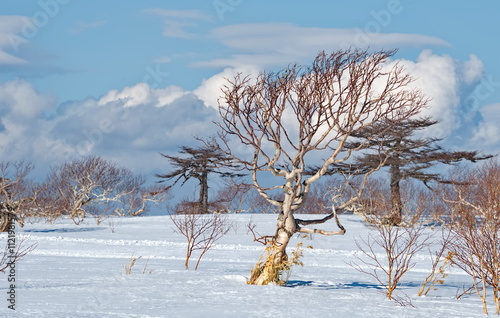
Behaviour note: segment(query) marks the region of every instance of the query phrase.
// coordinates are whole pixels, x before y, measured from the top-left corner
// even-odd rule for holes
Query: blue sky
[[[213,131],[212,120],[216,118],[215,106],[223,76],[229,76],[239,71],[256,73],[260,70],[279,68],[293,62],[309,63],[319,50],[330,51],[346,47],[399,48],[395,58],[405,65],[410,73],[419,78],[417,85],[434,100],[428,113],[443,122],[430,133],[442,139],[452,148],[478,149],[495,153],[500,152],[500,99],[499,26],[500,2],[491,0],[478,3],[464,0],[312,1],[213,0],[207,1],[47,0],[31,1],[3,0],[0,15],[0,150],[5,160],[25,159],[36,162],[42,169],[79,155],[99,154],[146,173],[157,172],[164,167],[164,160],[158,156],[158,151],[175,153],[178,147],[192,142],[192,135],[204,135]]]

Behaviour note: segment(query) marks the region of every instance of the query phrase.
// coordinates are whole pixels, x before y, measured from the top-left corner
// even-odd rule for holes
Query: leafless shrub
[[[422,222],[422,216],[428,214],[429,208],[429,202],[434,193],[420,187],[416,187],[414,182],[406,181],[402,184],[401,193],[403,213],[402,218],[398,218],[398,222],[393,222],[392,202],[390,189],[381,178],[371,178],[367,183],[360,201],[362,214],[360,213],[367,223],[373,228],[374,232],[369,234],[367,239],[356,240],[356,244],[361,252],[361,256],[357,257],[358,261],[350,264],[357,270],[374,278],[385,288],[387,297],[401,304],[407,304],[400,298],[393,294],[404,276],[415,264],[414,258],[416,254],[426,247],[428,248],[435,233],[430,231],[426,232],[426,222]]]
[[[185,264],[185,268],[189,270],[189,261],[194,251],[200,251],[195,267],[196,271],[204,254],[209,251],[218,240],[228,233],[231,227],[227,219],[227,216],[219,214],[205,214],[187,213],[185,214],[169,215],[178,232],[184,236],[187,240]]]
[[[453,172],[454,183],[449,186],[450,191],[444,192],[446,202],[450,207],[453,222],[448,225],[453,235],[453,239],[450,245],[450,250],[454,253],[453,264],[468,274],[472,279],[473,289],[481,300],[484,313],[488,315],[488,308],[487,303],[488,291],[490,287],[495,305],[495,313],[500,315],[500,185],[500,165],[494,161],[490,161],[475,169],[465,169]]]
[[[424,234],[424,226],[416,224],[410,227],[405,227],[390,225],[381,225],[377,226],[374,234],[370,233],[367,239],[356,240],[356,244],[361,252],[361,256],[356,257],[358,261],[350,263],[351,266],[360,272],[368,275],[374,278],[386,291],[386,295],[389,300],[394,299],[394,292],[399,285],[403,277],[409,270],[415,266],[414,258],[416,254],[428,245],[429,235]]]
[[[453,261],[454,253],[448,250],[452,237],[451,232],[444,228],[441,228],[441,238],[429,246],[429,253],[431,261],[431,270],[429,274],[423,281],[417,294],[419,296],[426,296],[431,290],[435,290],[436,284],[444,284],[444,280],[448,274],[447,271],[451,266]],[[431,250],[431,246],[437,246],[437,250]]]
[[[15,267],[15,263],[30,253],[37,247],[37,243],[28,244],[28,239],[25,237],[14,236],[12,237],[9,236],[6,241],[4,250],[1,255],[0,260],[0,272],[8,272],[13,264]]]

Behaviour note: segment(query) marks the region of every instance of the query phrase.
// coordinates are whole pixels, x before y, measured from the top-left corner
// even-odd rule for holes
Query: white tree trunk
[[[277,222],[277,230],[272,243],[271,250],[266,261],[271,262],[276,270],[283,267],[284,263],[288,261],[286,250],[291,237],[299,230],[293,214],[292,205],[294,196],[286,193],[283,205],[283,211],[279,214]],[[250,284],[260,285],[264,285],[278,280],[278,277],[270,277],[273,275],[277,275],[276,271],[271,271],[265,270],[260,272],[260,275],[253,280]]]

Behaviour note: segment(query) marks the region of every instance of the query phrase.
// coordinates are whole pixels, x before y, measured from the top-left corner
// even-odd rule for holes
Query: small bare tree
[[[361,252],[361,256],[357,257],[359,263],[350,263],[352,267],[361,272],[367,274],[376,279],[379,284],[385,288],[387,297],[390,300],[394,299],[394,292],[400,283],[403,277],[409,270],[415,266],[414,258],[417,253],[427,246],[430,235],[422,235],[425,228],[421,225],[416,225],[409,227],[401,227],[391,224],[377,225],[375,234],[370,233],[367,240],[361,239],[355,242]]]
[[[149,189],[144,186],[146,180],[141,176],[135,174],[127,169],[117,167],[115,163],[103,159],[99,157],[86,157],[86,158],[70,161],[53,170],[49,176],[44,190],[39,201],[43,210],[48,211],[56,217],[67,215],[78,225],[86,216],[91,215],[97,218],[98,223],[110,215],[128,216],[135,216],[145,213],[148,202],[161,200],[165,198],[166,192],[153,189]]]
[[[0,255],[0,272],[8,272],[10,267],[18,261],[33,251],[37,247],[37,243],[28,244],[28,239],[25,237],[15,237],[15,245],[7,239],[5,243],[4,251]]]
[[[346,230],[326,231],[305,227],[325,222],[336,217],[336,211],[350,205],[358,199],[357,195],[338,206],[334,205],[330,216],[316,220],[298,220],[293,215],[308,198],[312,184],[325,175],[331,165],[347,161],[355,151],[362,149],[365,144],[361,143],[356,147],[345,149],[345,145],[355,133],[382,121],[388,121],[387,129],[401,121],[417,114],[421,108],[426,106],[427,100],[420,91],[409,87],[413,80],[398,64],[389,69],[386,62],[396,51],[379,51],[371,54],[362,50],[342,50],[329,54],[321,52],[310,66],[291,65],[282,71],[261,74],[254,78],[240,74],[229,80],[222,89],[223,95],[219,102],[221,120],[218,124],[221,130],[219,146],[251,172],[253,184],[261,196],[280,210],[269,256],[278,269],[287,259],[286,247],[294,233],[320,233],[326,235],[344,234]],[[268,277],[273,271],[253,271],[260,273],[248,283],[260,285],[276,281],[279,277]],[[248,156],[235,154],[234,147],[228,139],[231,135],[254,153]],[[322,157],[318,169],[308,176],[304,172]],[[265,174],[270,174],[278,182],[274,186],[262,181]],[[283,192],[282,200],[273,199],[274,190]],[[379,168],[372,167],[367,175]],[[381,137],[385,131],[379,131],[377,137]]]
[[[454,171],[453,176],[454,183],[450,186],[452,190],[444,192],[445,200],[448,204],[451,211],[453,222],[448,225],[453,235],[453,239],[450,243],[450,250],[454,253],[453,264],[471,276],[474,290],[482,302],[484,314],[488,314],[487,298],[488,294],[488,288],[491,288],[493,300],[495,304],[495,313],[500,315],[500,166],[496,161],[490,160],[478,168],[461,171]]]
[[[189,261],[194,251],[200,251],[195,267],[195,270],[197,270],[202,258],[213,246],[218,240],[228,233],[231,227],[225,215],[217,214],[199,214],[197,210],[198,206],[193,206],[193,210],[189,211],[185,211],[185,214],[169,215],[177,231],[185,237],[187,241],[185,264],[185,268],[189,270]]]
[[[394,294],[403,277],[415,264],[414,260],[417,253],[424,249],[430,249],[436,235],[437,231],[433,231],[429,224],[429,219],[422,217],[429,215],[431,209],[435,206],[434,201],[437,197],[434,192],[407,179],[400,189],[401,201],[403,205],[403,217],[398,223],[393,222],[392,199],[391,190],[383,178],[370,178],[364,190],[360,202],[363,219],[375,230],[365,239],[356,240],[356,244],[362,253],[357,262],[351,263],[354,268],[373,277],[385,288],[388,299],[393,299],[403,304],[402,300]],[[450,235],[443,234],[440,248],[436,251],[431,252],[431,258],[433,262],[431,272],[422,286],[421,293],[428,292],[439,279],[440,272],[438,266],[446,250]]]

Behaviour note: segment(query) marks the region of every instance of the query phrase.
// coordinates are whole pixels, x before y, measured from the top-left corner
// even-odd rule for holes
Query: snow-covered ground
[[[359,253],[353,239],[367,236],[370,231],[357,216],[346,215],[340,217],[347,230],[346,235],[329,237],[318,235],[304,239],[304,245],[312,245],[314,249],[305,249],[303,259],[304,267],[294,267],[288,287],[270,286],[250,286],[245,283],[251,269],[263,251],[263,246],[255,242],[246,225],[250,222],[256,224],[260,234],[272,234],[276,215],[229,215],[235,227],[206,254],[197,271],[184,269],[185,239],[175,232],[169,216],[160,216],[114,219],[111,225],[107,220],[98,226],[90,219],[78,226],[67,220],[61,220],[53,224],[26,224],[24,228],[17,230],[17,235],[28,235],[31,242],[38,242],[38,248],[16,264],[16,313],[7,308],[8,284],[6,274],[0,276],[0,317],[75,317],[385,317],[484,317],[480,302],[474,294],[458,300],[454,298],[470,281],[469,277],[454,268],[445,279],[445,284],[425,297],[416,296],[418,288],[430,269],[430,258],[425,250],[416,257],[417,265],[407,275],[398,293],[407,295],[413,306],[402,307],[395,302],[386,300],[381,288],[374,279],[353,269],[347,262],[356,261],[355,255]],[[130,263],[131,257],[139,257],[129,276],[125,274],[124,266]],[[334,222],[323,227],[334,229]],[[2,233],[1,242],[5,242],[6,235]],[[295,238],[291,248],[301,239]]]

